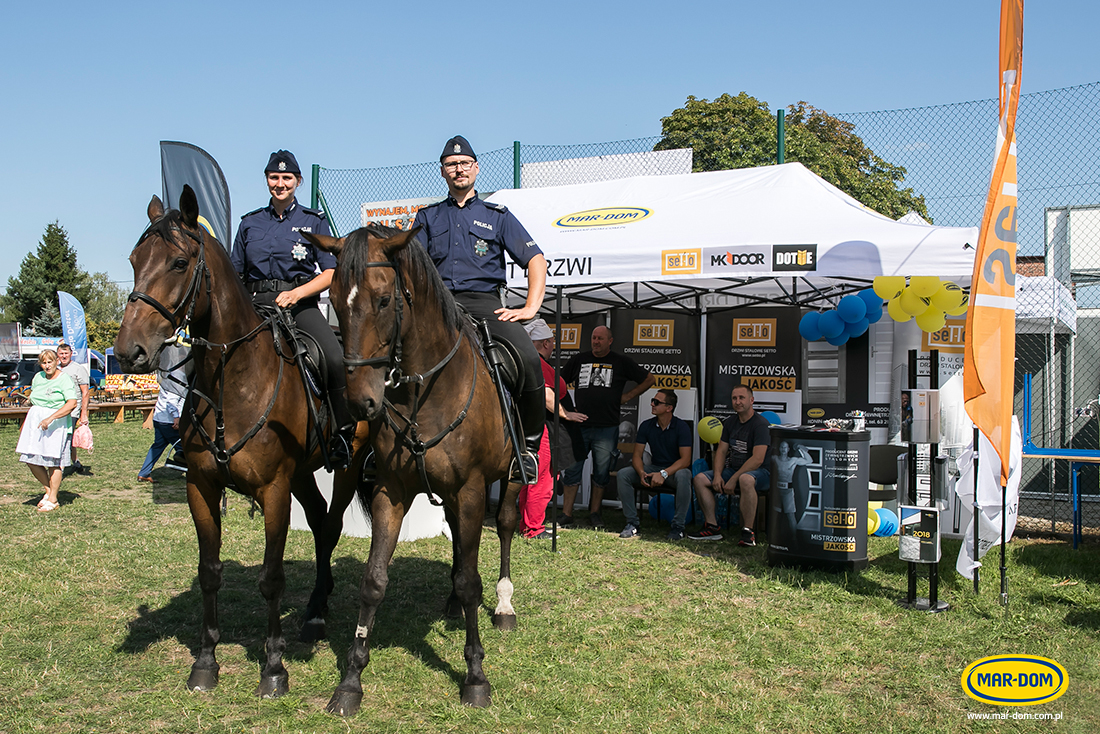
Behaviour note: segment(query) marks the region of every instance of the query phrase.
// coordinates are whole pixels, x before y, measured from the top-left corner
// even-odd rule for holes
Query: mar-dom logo
[[[554,222],[555,227],[567,229],[586,228],[623,225],[640,221],[649,217],[653,211],[639,207],[605,207],[594,209],[586,210],[564,215]]]

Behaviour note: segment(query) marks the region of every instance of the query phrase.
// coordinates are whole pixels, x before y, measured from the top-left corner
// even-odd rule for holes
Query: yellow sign
[[[825,413],[824,409],[820,408],[813,408],[807,411],[807,416],[814,418],[819,418],[824,417]]]
[[[1048,703],[1060,697],[1066,690],[1068,683],[1068,674],[1062,666],[1053,660],[1032,655],[1000,655],[983,658],[972,663],[964,670],[961,679],[962,688],[971,698],[989,704],[1001,706],[1024,706]]]
[[[691,388],[691,375],[661,375],[654,373],[656,380],[654,387],[658,389],[666,389],[685,390]]]
[[[563,323],[561,326],[561,332],[557,337],[557,341],[562,350],[579,350],[581,338],[581,324],[569,324]],[[552,331],[555,325],[549,325]]]
[[[839,511],[831,510],[824,513],[824,524],[826,527],[841,528],[855,528],[857,525],[857,513],[853,511]]]
[[[702,254],[702,249],[689,249],[687,250],[662,250],[662,275],[668,275],[701,274]]]
[[[749,387],[754,393],[758,391],[769,392],[795,392],[795,377],[742,376],[740,384]]]
[[[641,320],[635,319],[634,324],[634,331],[633,342],[634,346],[673,346],[674,320],[655,320],[649,319]]]
[[[652,212],[648,209],[637,207],[606,207],[596,209],[586,210],[565,215],[554,222],[555,227],[572,229],[619,225],[637,222],[649,217]]]
[[[737,347],[774,347],[776,343],[776,318],[764,318],[762,319],[733,319],[733,327],[732,346]]]
[[[940,330],[933,332],[922,332],[922,342],[921,347],[924,352],[933,349],[937,349],[942,353],[963,353],[965,337],[965,317],[947,319],[944,326]]]

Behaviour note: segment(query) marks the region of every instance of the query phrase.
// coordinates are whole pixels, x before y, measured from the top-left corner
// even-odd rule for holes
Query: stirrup
[[[337,434],[330,440],[329,451],[329,458],[331,467],[334,471],[346,469],[350,463],[352,451],[351,440],[342,432]]]
[[[523,466],[532,485],[536,483],[539,471],[538,456],[529,450],[524,450],[518,457],[514,457],[510,469],[510,481],[517,482],[522,482],[523,478],[517,460],[523,462]]]

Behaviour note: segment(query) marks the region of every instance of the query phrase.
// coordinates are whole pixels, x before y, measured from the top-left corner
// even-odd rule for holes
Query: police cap
[[[284,172],[301,176],[301,172],[298,164],[294,156],[290,151],[284,150],[279,150],[272,153],[264,170],[265,173],[276,172]]]
[[[445,145],[440,157],[441,163],[447,156],[460,155],[469,156],[476,162],[477,157],[468,141],[462,136],[453,136]]]

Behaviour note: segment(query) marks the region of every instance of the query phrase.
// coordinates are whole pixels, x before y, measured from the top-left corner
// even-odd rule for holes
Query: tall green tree
[[[76,250],[69,244],[66,230],[56,221],[48,225],[35,253],[28,253],[23,259],[18,276],[9,277],[6,294],[2,298],[2,305],[8,314],[29,328],[32,321],[47,307],[57,308],[57,294],[58,290],[69,292],[83,304],[88,300],[88,275],[78,266]]]
[[[854,131],[854,126],[804,102],[787,107],[785,145],[785,160],[802,164],[870,208],[894,219],[914,210],[930,222],[924,197],[915,193],[911,187],[903,187],[906,169],[889,163],[874,153]],[[764,103],[743,92],[736,96],[724,94],[712,101],[689,96],[684,106],[662,119],[662,139],[654,146],[655,150],[693,148],[693,171],[709,171],[770,165],[776,161],[776,117]]]
[[[91,321],[120,323],[126,304],[128,294],[104,272],[96,272],[87,276],[87,302],[83,304],[85,310],[86,320]]]

